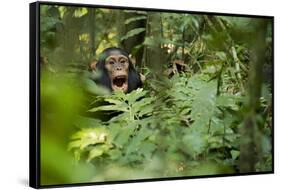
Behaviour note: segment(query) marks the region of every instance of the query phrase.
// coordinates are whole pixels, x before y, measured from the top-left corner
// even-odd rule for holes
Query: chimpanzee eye
[[[113,65],[114,63],[114,61],[110,61],[109,64]]]
[[[121,60],[121,63],[124,64],[125,62],[125,60]]]

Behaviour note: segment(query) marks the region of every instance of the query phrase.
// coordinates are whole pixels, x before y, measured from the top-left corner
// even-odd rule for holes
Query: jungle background
[[[273,68],[272,37],[272,18],[204,15],[135,10],[127,10],[45,5],[41,5],[40,12],[41,119],[40,153],[41,157],[41,184],[46,185],[170,177],[233,174],[272,171],[272,135],[273,125],[272,116]],[[121,47],[129,52],[137,70],[146,77],[143,88],[127,94],[117,92],[112,94],[95,83],[92,79],[97,74],[89,70],[89,64],[99,59],[100,52],[109,47]]]

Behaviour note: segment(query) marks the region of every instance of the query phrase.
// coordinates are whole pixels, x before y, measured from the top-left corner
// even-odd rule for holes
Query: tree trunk
[[[90,41],[89,39],[89,47],[91,51],[91,56],[95,57],[96,52],[96,48],[95,39],[96,34],[95,27],[96,29],[95,15],[96,10],[91,8],[87,10],[89,10],[88,17],[89,27],[88,31],[89,30]]]
[[[160,13],[153,12],[149,12],[151,13],[148,13],[148,19],[147,30],[148,32],[147,37],[152,40],[153,44],[153,45],[146,46],[146,63],[152,70],[155,73],[161,74],[163,69],[163,63],[166,62],[165,58],[164,53],[161,48],[161,40],[162,36],[161,35],[161,17]]]
[[[257,118],[256,118],[260,104],[261,89],[262,83],[262,70],[263,64],[265,60],[266,45],[265,41],[266,35],[267,24],[266,20],[259,20],[257,24],[252,36],[252,41],[250,42],[251,48],[250,72],[249,75],[248,98],[245,115],[246,115],[243,126],[240,131],[241,136],[240,139],[240,149],[239,168],[241,173],[255,172],[255,164],[259,161],[260,157],[261,149],[261,142],[259,138],[260,131],[257,125]]]
[[[141,47],[135,52],[131,51],[138,45],[140,45],[143,43],[145,36],[145,32],[142,32],[129,38],[121,42],[121,45],[127,52],[132,53],[136,60],[136,65],[141,66],[143,54],[143,47]],[[146,26],[146,19],[144,19],[136,20],[124,25],[124,23],[126,20],[142,16],[146,16],[144,14],[135,12],[131,13],[132,12],[128,13],[127,12],[123,13],[123,12],[119,15],[124,22],[119,23],[119,29],[118,29],[122,36],[126,35],[126,33],[134,29],[139,28],[145,28]]]

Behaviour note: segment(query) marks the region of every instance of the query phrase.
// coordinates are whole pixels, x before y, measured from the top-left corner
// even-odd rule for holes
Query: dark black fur
[[[142,83],[140,77],[140,76],[135,69],[129,57],[129,54],[124,50],[119,48],[113,47],[105,49],[103,52],[102,52],[98,61],[96,65],[96,69],[101,72],[101,76],[96,80],[97,83],[106,87],[112,91],[111,82],[107,71],[105,67],[105,61],[108,56],[112,55],[121,54],[127,57],[129,61],[128,86],[128,93],[140,87],[142,87]]]

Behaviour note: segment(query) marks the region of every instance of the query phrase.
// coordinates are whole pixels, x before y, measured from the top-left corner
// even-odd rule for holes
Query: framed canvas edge
[[[37,2],[41,5],[50,5],[67,6],[78,7],[97,8],[119,9],[135,10],[155,12],[159,12],[176,13],[183,13],[198,14],[202,14],[220,16],[230,16],[239,17],[258,18],[272,18],[275,16],[269,15],[258,15],[250,14],[230,13],[219,12],[199,11],[184,10],[176,9],[164,9],[160,8],[140,7],[131,7],[127,6],[109,5],[96,4],[76,3],[58,2],[42,1],[35,1]]]
[[[40,63],[39,65],[40,59],[40,43],[39,34],[40,28],[39,30],[40,25],[39,18],[39,6],[40,6],[38,2],[34,2],[29,4],[29,38],[30,57],[29,58],[30,63],[29,68],[29,186],[35,188],[40,188],[40,75]]]
[[[73,187],[82,186],[115,184],[159,181],[192,179],[226,177],[235,177],[252,175],[273,174],[275,173],[274,160],[275,160],[274,131],[275,124],[274,119],[274,108],[275,110],[274,101],[274,61],[275,63],[274,54],[274,16],[264,15],[255,15],[245,14],[229,13],[211,12],[199,11],[179,10],[137,7],[132,7],[109,5],[101,5],[77,3],[55,2],[41,1],[37,1],[29,4],[29,47],[30,51],[29,56],[29,97],[29,186],[37,189],[61,187]],[[41,173],[40,172],[40,5],[48,5],[71,6],[77,7],[98,8],[120,9],[135,10],[152,11],[176,13],[181,13],[200,14],[222,16],[244,17],[253,18],[260,18],[271,19],[272,25],[272,99],[272,140],[271,138],[272,146],[272,170],[264,172],[253,172],[245,173],[223,174],[190,176],[173,177],[138,179],[122,180],[110,181],[92,182],[80,183],[60,184],[48,185],[41,185],[40,180]]]

